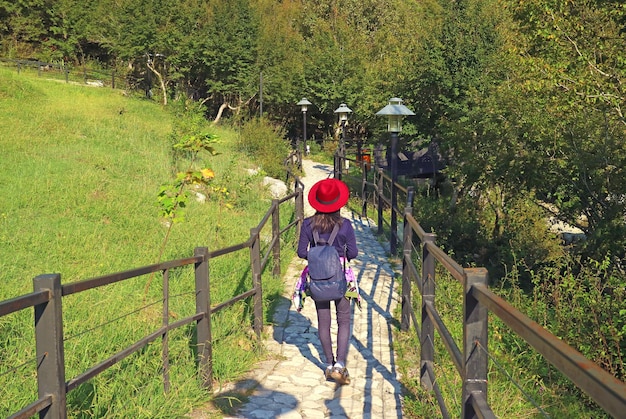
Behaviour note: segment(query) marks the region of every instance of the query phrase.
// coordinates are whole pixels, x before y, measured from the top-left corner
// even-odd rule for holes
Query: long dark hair
[[[316,230],[320,233],[330,233],[333,229],[335,225],[341,226],[343,219],[340,214],[339,210],[332,213],[325,213],[317,212],[311,219],[311,229]]]

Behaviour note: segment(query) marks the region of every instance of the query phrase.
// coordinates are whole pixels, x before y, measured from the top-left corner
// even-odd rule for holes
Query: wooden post
[[[38,362],[37,370],[38,392],[39,399],[52,394],[52,405],[40,412],[40,419],[67,419],[63,332],[62,309],[62,291],[60,274],[43,274],[33,279],[34,291],[48,290],[51,294],[48,302],[34,306],[36,351]]]
[[[304,193],[302,185],[298,184],[296,188],[295,206],[297,222],[296,233],[296,240],[299,238],[302,225],[304,218]]]
[[[274,277],[279,277],[281,273],[280,258],[280,201],[277,199],[273,199],[272,204],[272,239],[274,243],[273,248],[273,270],[272,272]]]
[[[409,186],[407,189],[407,199],[406,206],[411,208],[412,209],[414,202],[415,190],[414,186]]]
[[[212,390],[212,349],[210,297],[210,291],[209,252],[207,247],[196,247],[193,255],[202,257],[202,261],[195,264],[196,311],[197,314],[203,314],[196,324],[197,334],[197,356],[199,371],[203,386],[210,391]]]
[[[377,234],[383,234],[384,230],[383,229],[383,210],[384,198],[383,200],[384,192],[384,183],[383,170],[378,168],[377,190],[378,189],[377,193],[378,203],[377,209],[378,227]]]
[[[426,305],[430,304],[434,306],[435,302],[435,261],[434,256],[428,251],[426,243],[430,243],[434,244],[436,235],[429,233],[424,236],[422,246],[422,299],[420,348],[421,346],[420,359],[420,380],[423,386],[429,390],[433,390],[433,383],[428,372],[428,366],[432,366],[434,359],[434,324],[428,315]]]
[[[165,328],[165,332],[162,336],[162,358],[164,390],[165,393],[169,393],[170,387],[169,364],[169,331],[167,328],[169,324],[169,269],[165,269],[162,274],[162,289],[163,295],[162,318],[162,324]]]
[[[254,325],[253,326],[258,339],[260,340],[263,324],[262,286],[261,269],[260,240],[258,228],[252,228],[250,231],[250,238],[252,242],[250,253],[253,287],[255,291],[253,298]]]
[[[361,163],[362,181],[361,195],[362,205],[362,211],[361,213],[362,217],[367,217],[367,177],[368,173],[366,165],[364,159],[361,159],[360,165]]]
[[[336,179],[341,180],[341,169],[340,165],[342,164],[341,161],[339,154],[337,152],[334,154],[333,165],[333,177]]]
[[[465,370],[462,393],[462,418],[476,418],[480,412],[476,412],[473,406],[471,398],[472,393],[482,393],[487,400],[487,385],[488,359],[486,350],[488,346],[488,309],[472,295],[472,287],[476,284],[488,286],[488,271],[484,268],[473,268],[465,269],[466,275],[464,295],[464,316],[463,329]]]

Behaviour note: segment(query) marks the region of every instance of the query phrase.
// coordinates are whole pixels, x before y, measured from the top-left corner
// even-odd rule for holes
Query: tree
[[[238,0],[229,2],[213,1],[209,3],[209,21],[201,35],[205,37],[206,43],[198,53],[198,59],[203,65],[206,71],[206,78],[205,83],[209,101],[214,112],[227,107],[238,112],[255,97],[258,91],[257,42],[259,23],[249,0]]]
[[[541,181],[537,179],[532,186],[536,188],[541,198],[554,204],[559,211],[558,217],[584,230],[588,238],[585,245],[588,254],[600,260],[607,251],[621,259],[624,255],[626,227],[624,221],[626,206],[623,193],[626,188],[626,173],[623,169],[626,157],[625,138],[626,134],[623,107],[625,97],[622,86],[626,76],[626,39],[624,29],[624,5],[609,1],[588,1],[545,3],[540,7],[515,2],[513,9],[517,18],[524,22],[523,32],[527,40],[527,46],[522,52],[530,70],[526,77],[527,83],[536,86],[535,95],[543,105],[534,112],[538,123],[533,124],[533,135],[544,140],[528,144],[545,155]]]
[[[32,57],[34,53],[41,49],[44,41],[48,35],[47,24],[49,21],[47,11],[50,6],[50,0],[0,0],[0,33],[2,37],[2,44],[3,54],[19,58]]]

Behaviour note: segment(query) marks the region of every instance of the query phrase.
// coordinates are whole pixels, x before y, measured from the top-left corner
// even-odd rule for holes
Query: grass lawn
[[[191,255],[195,246],[206,246],[213,250],[244,242],[270,206],[270,198],[264,198],[259,176],[252,176],[244,170],[255,165],[234,150],[235,132],[224,128],[202,127],[218,136],[217,155],[200,153],[196,165],[213,169],[215,177],[205,190],[206,202],[189,199],[184,222],[173,224],[170,233],[156,200],[162,184],[171,184],[182,161],[173,161],[174,128],[178,122],[170,111],[153,102],[128,96],[122,91],[50,81],[0,67],[0,119],[4,131],[0,137],[0,300],[6,300],[32,291],[32,279],[39,274],[60,272],[63,284]],[[174,417],[184,415],[195,405],[210,399],[196,375],[193,345],[192,327],[175,331],[170,337],[172,392],[163,394],[159,344],[151,344],[68,394],[69,417]],[[160,323],[161,279],[147,276],[63,298],[67,380],[153,331]],[[0,417],[5,417],[36,399],[36,363],[32,311],[26,310],[0,318]],[[231,310],[214,316],[214,373],[217,381],[235,379],[263,356],[250,332],[240,325],[250,323],[250,312],[242,302]],[[229,299],[238,291],[251,288],[248,250],[216,259],[211,266],[211,291],[213,304]],[[192,268],[171,274],[171,317],[189,316],[195,309]],[[282,291],[282,281],[264,276],[264,295],[267,307]],[[286,237],[285,246],[289,250],[293,237]],[[283,263],[290,261],[290,254],[285,254]],[[281,211],[287,219],[290,211]]]

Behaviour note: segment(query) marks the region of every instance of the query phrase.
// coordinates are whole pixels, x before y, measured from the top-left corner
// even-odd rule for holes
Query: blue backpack
[[[308,262],[308,270],[309,278],[307,295],[308,293],[315,302],[322,302],[336,300],[344,297],[347,290],[347,284],[345,276],[345,268],[342,264],[336,248],[332,245],[339,231],[339,226],[335,225],[328,242],[321,240],[317,231],[313,229],[313,234],[315,245],[309,249],[307,258]]]

